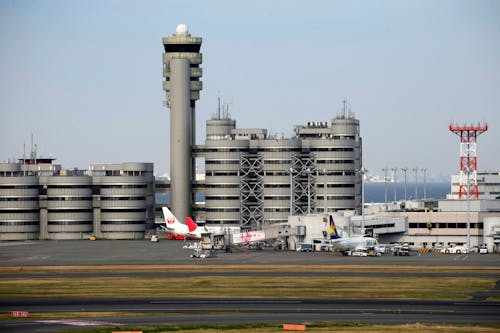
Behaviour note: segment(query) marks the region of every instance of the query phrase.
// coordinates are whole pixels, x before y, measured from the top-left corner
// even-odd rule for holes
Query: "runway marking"
[[[65,320],[44,320],[34,321],[38,323],[53,324],[61,324],[75,326],[119,326],[123,324],[109,322],[99,321],[89,321],[79,320],[67,319]]]

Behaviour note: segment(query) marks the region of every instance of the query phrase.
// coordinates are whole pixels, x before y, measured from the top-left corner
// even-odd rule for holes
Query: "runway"
[[[257,323],[314,322],[352,322],[398,324],[411,322],[456,324],[461,323],[469,323],[492,324],[499,323],[498,315],[500,307],[500,302],[448,301],[380,300],[298,299],[210,299],[195,298],[191,299],[146,299],[104,300],[100,299],[76,300],[16,300],[13,306],[10,301],[0,301],[2,311],[8,307],[14,311],[21,310],[35,312],[79,312],[103,312],[150,313],[146,315],[120,317],[103,317],[81,318],[75,321],[33,320],[13,321],[15,320],[0,321],[0,331],[5,332],[29,331],[34,332],[56,332],[62,330],[71,330],[91,326],[153,326],[175,324],[202,324]]]

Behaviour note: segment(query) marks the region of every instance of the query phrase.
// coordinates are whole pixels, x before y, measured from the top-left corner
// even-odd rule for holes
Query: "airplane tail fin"
[[[338,234],[337,229],[334,222],[333,217],[332,215],[329,215],[329,227],[330,239],[337,239],[342,237]]]
[[[198,228],[198,225],[194,222],[192,218],[188,216],[185,220],[188,227],[189,232],[192,232]]]
[[[166,224],[166,226],[167,228],[171,229],[175,226],[173,225],[180,223],[170,210],[165,206],[163,206],[162,209]]]

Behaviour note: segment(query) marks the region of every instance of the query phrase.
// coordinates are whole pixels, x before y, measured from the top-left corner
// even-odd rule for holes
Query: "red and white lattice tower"
[[[467,195],[469,199],[473,198],[478,199],[477,171],[477,160],[476,151],[477,137],[488,129],[488,125],[485,123],[484,125],[470,126],[465,125],[461,126],[450,124],[448,129],[460,137],[460,171],[459,194],[459,199],[462,199],[463,195]]]

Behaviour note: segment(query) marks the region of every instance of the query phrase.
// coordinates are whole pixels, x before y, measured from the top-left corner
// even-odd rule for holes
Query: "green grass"
[[[397,299],[468,300],[470,293],[484,292],[493,288],[496,278],[472,277],[394,277],[294,276],[289,274],[285,276],[219,276],[187,277],[97,277],[39,278],[0,278],[0,298],[141,298],[145,295],[154,295],[159,298],[168,297],[195,297],[216,298],[221,297],[246,298],[328,298]]]

